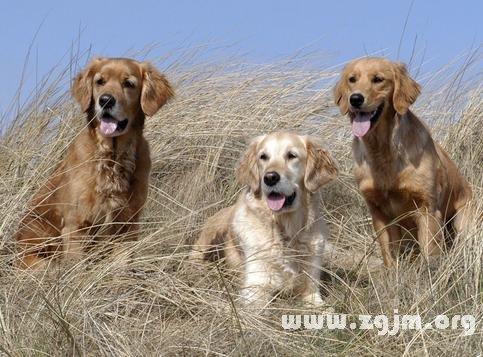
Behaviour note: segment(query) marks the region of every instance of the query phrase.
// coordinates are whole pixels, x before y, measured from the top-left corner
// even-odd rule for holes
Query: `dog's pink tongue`
[[[111,135],[116,131],[118,123],[118,121],[114,119],[110,118],[102,118],[100,122],[100,130],[103,135]]]
[[[269,195],[267,198],[267,203],[270,209],[274,211],[279,211],[283,207],[285,200],[285,196],[280,194],[281,195]]]
[[[369,131],[371,124],[370,119],[372,114],[368,113],[357,113],[352,123],[352,131],[354,135],[360,138],[364,136]]]

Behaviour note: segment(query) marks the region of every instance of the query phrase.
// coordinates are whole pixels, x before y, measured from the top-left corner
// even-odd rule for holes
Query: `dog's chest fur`
[[[128,206],[129,195],[132,177],[136,166],[136,145],[128,145],[125,150],[119,151],[101,142],[95,156],[95,187],[96,199],[94,212],[96,210],[99,216],[105,216],[107,220],[113,220],[112,214]]]
[[[397,217],[426,204],[434,192],[434,178],[432,174],[435,170],[429,157],[423,153],[422,144],[417,145],[413,142],[415,137],[419,137],[416,141],[426,143],[431,140],[428,134],[422,129],[418,131],[412,130],[406,126],[414,125],[406,121],[395,128],[390,140],[381,140],[381,143],[373,142],[371,147],[366,147],[359,139],[354,139],[353,152],[356,160],[354,173],[360,189],[367,201],[376,206],[384,209],[385,213],[391,217]]]
[[[255,255],[260,257],[265,256],[267,262],[275,268],[278,266],[282,270],[292,270],[291,265],[286,259],[287,256],[293,256],[302,253],[306,253],[312,250],[312,236],[309,232],[313,224],[313,219],[311,210],[300,209],[295,212],[277,218],[266,209],[261,209],[258,204],[263,207],[264,203],[256,202],[259,203],[253,206],[249,204],[247,206],[241,205],[235,212],[232,228],[240,240],[241,246],[247,256],[251,256]]]

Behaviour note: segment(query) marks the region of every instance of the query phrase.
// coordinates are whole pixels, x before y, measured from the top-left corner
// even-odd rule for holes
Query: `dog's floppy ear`
[[[415,102],[421,91],[420,85],[414,80],[410,76],[405,65],[402,63],[396,63],[393,65],[394,77],[394,83],[393,104],[394,108],[398,114],[402,115],[406,113],[410,106]]]
[[[74,80],[72,87],[72,93],[77,102],[79,103],[83,112],[86,112],[89,108],[91,104],[92,98],[92,80],[95,73],[95,66],[102,61],[102,58],[93,58],[84,70],[77,75]]]
[[[263,140],[264,136],[259,136],[251,141],[242,158],[240,162],[236,171],[236,176],[237,180],[240,185],[248,185],[253,192],[258,192],[260,189],[260,176],[258,168],[257,145]]]
[[[346,94],[347,92],[345,76],[344,74],[345,70],[341,73],[341,77],[333,89],[334,99],[335,104],[339,106],[340,111],[343,115],[347,114],[348,110],[348,102]]]
[[[306,143],[307,157],[306,168],[304,180],[304,185],[310,192],[314,192],[324,185],[337,178],[338,174],[338,168],[326,150],[324,150],[317,140],[309,136],[305,138]]]
[[[158,71],[154,66],[147,62],[142,63],[143,71],[143,81],[141,95],[141,107],[144,113],[148,116],[153,116],[168,100],[174,96],[174,91],[165,76]]]

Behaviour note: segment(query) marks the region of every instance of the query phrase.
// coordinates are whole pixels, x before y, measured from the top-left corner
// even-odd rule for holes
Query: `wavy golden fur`
[[[173,91],[167,79],[150,64],[127,59],[96,58],[74,80],[72,92],[87,117],[87,124],[68,149],[64,158],[47,181],[33,197],[27,213],[21,222],[16,238],[20,252],[16,265],[21,268],[41,267],[46,258],[50,258],[62,252],[70,257],[78,257],[84,255],[89,235],[96,233],[96,240],[102,239],[103,234],[109,237],[123,234],[130,239],[135,239],[136,224],[146,199],[151,162],[148,144],[142,134],[146,115],[151,116],[173,96]],[[101,97],[110,99],[100,106]],[[108,130],[115,128],[114,133]]]
[[[425,257],[439,254],[445,247],[443,236],[444,227],[457,232],[461,231],[468,213],[466,206],[471,197],[471,190],[467,182],[443,148],[432,139],[429,129],[409,108],[416,100],[420,93],[420,86],[409,75],[405,65],[380,58],[364,58],[350,63],[344,68],[341,77],[334,90],[335,101],[342,113],[350,117],[355,136],[353,142],[353,153],[355,162],[354,173],[360,190],[369,208],[376,233],[380,244],[385,265],[391,267],[398,251],[404,250],[415,241],[419,243],[417,247]],[[447,234],[450,244],[454,234]],[[364,127],[368,122],[370,115],[370,125]]]

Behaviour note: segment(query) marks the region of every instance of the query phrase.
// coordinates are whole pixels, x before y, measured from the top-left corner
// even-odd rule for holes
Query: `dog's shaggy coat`
[[[316,193],[320,187],[336,178],[338,170],[327,153],[313,138],[284,132],[277,132],[254,139],[249,146],[237,170],[237,178],[240,184],[247,186],[233,206],[223,209],[208,219],[199,238],[194,247],[192,259],[206,259],[224,257],[228,266],[234,269],[243,268],[243,285],[241,294],[245,302],[253,306],[262,308],[270,302],[275,293],[282,291],[288,291],[304,301],[318,305],[324,304],[317,287],[320,275],[321,256],[328,233],[324,220],[321,215],[320,198]],[[277,179],[273,180],[275,172]]]
[[[93,60],[75,79],[72,90],[74,96],[87,116],[87,124],[68,149],[64,158],[47,181],[34,196],[29,206],[29,210],[22,220],[16,237],[20,251],[16,264],[20,268],[41,267],[44,259],[62,252],[64,256],[80,258],[88,246],[86,237],[95,233],[96,240],[102,240],[103,235],[110,237],[122,234],[129,239],[135,239],[136,223],[146,199],[151,162],[148,144],[142,135],[146,115],[151,116],[174,94],[167,80],[150,64],[127,59],[98,58]]]
[[[355,163],[355,178],[372,216],[373,225],[378,237],[385,265],[391,266],[398,251],[406,249],[416,240],[419,244],[418,248],[426,257],[439,254],[444,247],[443,225],[458,232],[462,230],[468,213],[465,208],[471,197],[471,191],[469,185],[442,147],[432,139],[429,128],[408,109],[416,100],[420,93],[420,87],[408,74],[405,65],[380,58],[364,58],[350,63],[344,68],[341,78],[334,90],[335,101],[343,114],[349,114],[354,135],[353,144],[353,152]],[[447,239],[451,239],[453,235],[449,234]]]

